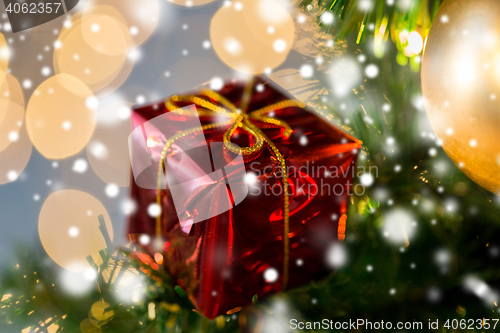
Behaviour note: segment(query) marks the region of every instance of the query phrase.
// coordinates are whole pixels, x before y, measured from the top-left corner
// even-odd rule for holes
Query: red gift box
[[[131,135],[130,141],[133,169],[132,198],[137,204],[137,210],[130,218],[128,231],[132,241],[136,241],[145,234],[156,240],[161,239],[162,249],[150,247],[150,251],[163,252],[165,268],[186,291],[196,308],[208,318],[237,311],[251,302],[255,295],[262,298],[280,291],[300,286],[327,276],[334,269],[327,261],[327,250],[345,237],[346,212],[360,141],[345,133],[326,120],[317,112],[304,108],[272,84],[258,79],[244,101],[244,84],[238,82],[227,84],[217,93],[200,92],[190,96],[175,96],[168,101],[133,109],[132,127],[137,135]],[[203,129],[192,130],[198,118]],[[161,153],[165,154],[165,164],[160,167]],[[162,214],[154,218],[155,212],[160,206]],[[221,143],[225,140],[243,148]],[[178,107],[183,110],[170,111]]]

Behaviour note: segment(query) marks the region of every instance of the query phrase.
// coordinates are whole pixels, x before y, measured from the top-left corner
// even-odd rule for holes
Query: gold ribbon
[[[281,153],[275,145],[252,120],[270,125],[270,126],[282,128],[284,137],[288,139],[292,132],[291,127],[282,120],[266,116],[271,112],[290,107],[305,107],[305,102],[290,100],[281,101],[247,114],[247,107],[251,94],[252,84],[246,84],[240,109],[224,97],[213,91],[206,89],[201,91],[199,95],[187,95],[181,96],[175,95],[165,102],[166,108],[170,111],[185,115],[194,115],[180,108],[176,103],[180,102],[194,104],[199,107],[196,113],[200,116],[211,116],[224,115],[229,120],[192,128],[179,133],[168,139],[162,151],[158,173],[158,177],[156,202],[161,207],[161,181],[167,153],[173,143],[178,140],[190,135],[225,126],[230,126],[222,137],[227,149],[235,154],[249,155],[259,152],[266,143],[282,169],[283,194],[284,206],[283,212],[284,226],[284,253],[282,289],[285,289],[288,281],[289,251],[289,209],[288,182],[285,159]],[[231,143],[231,138],[238,127],[255,137],[255,142],[247,147],[239,147]],[[161,214],[156,217],[156,235],[160,239],[162,234],[161,225]],[[210,100],[215,101],[213,104]]]

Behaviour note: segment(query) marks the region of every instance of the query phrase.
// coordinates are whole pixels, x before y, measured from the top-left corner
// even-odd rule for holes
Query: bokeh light
[[[264,274],[264,280],[268,283],[273,283],[277,281],[279,277],[279,273],[278,270],[272,267],[265,269],[263,276]]]
[[[9,61],[10,51],[6,41],[4,35],[0,33],[0,71],[6,71],[8,67]]]
[[[96,128],[87,148],[87,155],[91,166],[98,176],[104,181],[109,184],[115,184],[119,186],[128,186],[130,179],[130,164],[128,146],[128,136],[131,130],[129,117],[132,103],[121,101],[115,101],[99,109]],[[100,153],[105,150],[107,153]],[[97,150],[96,147],[102,147]]]
[[[212,44],[219,58],[229,66],[241,72],[249,74],[258,74],[266,72],[275,68],[284,62],[293,44],[295,33],[295,29],[293,20],[286,10],[278,3],[272,0],[242,0],[222,6],[212,19],[210,27],[210,35]]]
[[[63,269],[60,274],[59,278],[60,278],[61,285],[65,291],[72,295],[78,296],[86,293],[90,291],[95,285],[95,270],[89,267],[85,268],[76,266],[71,270]],[[76,271],[81,270],[80,273]]]
[[[102,333],[102,329],[100,327],[96,327],[88,318],[83,320],[82,320],[80,324],[80,329],[82,333]]]
[[[123,275],[117,284],[115,296],[119,301],[127,304],[131,304],[139,302],[145,298],[146,294],[146,285],[143,276],[136,271],[132,270],[127,270]]]
[[[11,75],[5,72],[0,69],[0,152],[13,142],[17,141],[19,138],[19,130],[24,121],[24,99],[22,90],[17,80]]]
[[[329,74],[331,84],[333,89],[333,93],[338,97],[343,97],[350,93],[355,86],[360,83],[361,79],[361,70],[358,63],[353,59],[349,57],[345,56],[337,59],[333,61],[327,73]]]
[[[474,293],[478,297],[483,300],[488,306],[495,305],[498,301],[499,295],[497,291],[489,286],[486,282],[475,276],[471,275],[465,277],[463,283],[463,287],[468,291]]]
[[[391,244],[398,245],[408,245],[410,241],[415,237],[416,233],[416,225],[413,216],[407,211],[401,208],[395,208],[390,210],[384,215],[383,220],[383,235]]]
[[[106,243],[98,227],[99,223],[98,216],[103,215],[106,226],[111,239],[113,238],[113,231],[109,216],[103,205],[95,198],[89,194],[75,190],[61,190],[51,194],[44,203],[40,212],[38,226],[41,243],[49,256],[58,264],[66,269],[80,273],[90,267],[86,259],[90,254],[97,262],[99,250],[106,248]]]
[[[17,140],[13,142],[0,152],[0,184],[4,184],[10,182],[15,181],[25,168],[30,158],[32,150],[32,144],[26,130],[26,126],[23,124],[17,133]],[[0,109],[1,105],[6,101],[0,101]]]
[[[27,106],[26,118],[28,133],[34,145],[41,154],[50,159],[61,159],[75,154],[85,147],[92,135],[96,124],[96,118],[97,100],[87,86],[76,78],[66,74],[59,74],[44,81],[34,92]]]
[[[0,152],[12,143],[17,141],[19,138],[19,131],[23,122],[24,114],[24,109],[20,106],[8,100],[0,99]]]
[[[113,56],[126,54],[134,45],[129,31],[128,31],[124,21],[119,12],[111,6],[92,6],[82,17],[80,27],[84,41],[97,51],[104,54]]]
[[[347,263],[348,259],[348,254],[346,249],[344,245],[341,243],[336,242],[330,245],[326,253],[326,262],[329,267],[333,269],[334,268],[338,268],[342,267]]]
[[[24,108],[24,98],[22,89],[17,79],[10,74],[7,73],[0,70],[0,100],[8,100]]]
[[[145,42],[152,34],[155,30],[159,22],[160,10],[158,0],[122,0],[118,1],[114,0],[89,0],[84,10],[84,16],[95,12],[97,7],[109,7],[114,9],[115,13],[109,12],[106,14],[115,19],[118,19],[123,22],[133,40],[135,46],[138,46]]]
[[[408,46],[405,48],[414,55],[418,54],[422,51],[424,44],[423,40],[421,36],[417,31],[412,31],[407,37]]]
[[[90,319],[92,323],[98,327],[107,323],[114,317],[115,311],[111,309],[111,305],[103,300],[100,300],[93,304],[90,311],[89,315],[89,319]]]
[[[80,159],[75,160],[72,167],[72,171],[79,174],[84,173],[86,172],[88,168],[88,164],[86,160],[80,158]]]
[[[210,3],[214,1],[215,0],[166,0],[167,2],[188,7],[204,5]]]
[[[106,87],[108,92],[117,88],[126,78],[133,67],[134,59],[127,56],[131,48],[126,45],[132,46],[129,35],[121,25],[118,19],[107,17],[103,14],[92,14],[75,20],[70,27],[62,30],[58,38],[58,45],[54,52],[54,70],[56,74],[63,73],[71,75],[82,81],[94,92],[98,91]],[[117,77],[120,77],[119,83],[114,82]],[[87,43],[88,39],[92,44]]]

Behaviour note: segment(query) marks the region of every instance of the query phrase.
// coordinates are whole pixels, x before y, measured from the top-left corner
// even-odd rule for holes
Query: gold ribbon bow
[[[197,116],[209,116],[224,115],[229,120],[192,128],[179,133],[168,139],[162,151],[158,173],[158,177],[156,203],[161,206],[161,181],[167,153],[173,143],[178,140],[189,135],[225,126],[230,126],[224,134],[223,139],[226,148],[233,153],[245,155],[249,155],[260,152],[265,142],[279,163],[282,173],[284,207],[283,211],[284,227],[284,253],[282,289],[285,289],[288,281],[289,251],[289,208],[288,183],[285,158],[275,145],[252,120],[276,127],[282,128],[284,137],[288,139],[292,132],[291,128],[285,121],[267,116],[268,113],[288,107],[306,107],[304,102],[293,100],[285,100],[248,113],[246,109],[251,95],[252,84],[246,84],[240,109],[224,97],[213,91],[207,89],[203,90],[197,95],[187,95],[181,96],[175,95],[165,102],[166,108],[170,111],[185,115],[190,115],[180,107],[176,102],[190,103],[197,106]],[[231,143],[231,138],[238,127],[255,137],[255,142],[247,147],[239,147]],[[161,213],[156,219],[156,236],[161,239]],[[210,100],[215,101],[213,104]]]

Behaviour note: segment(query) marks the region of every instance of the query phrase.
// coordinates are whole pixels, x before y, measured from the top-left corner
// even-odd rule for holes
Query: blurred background
[[[498,143],[500,81],[498,3],[494,0],[465,1],[461,0],[330,0],[326,1],[246,0],[81,0],[77,6],[57,19],[13,34],[5,5],[0,5],[0,278],[0,332],[71,332],[252,331],[275,332],[302,331],[290,328],[288,320],[357,319],[422,322],[439,319],[441,328],[447,320],[498,319],[500,236],[499,220],[500,163]],[[232,79],[244,79],[253,74],[262,75],[364,143],[357,162],[368,171],[354,177],[367,191],[350,197],[345,241],[324,255],[333,270],[331,277],[247,306],[239,313],[226,314],[209,321],[194,312],[188,299],[170,278],[138,273],[145,267],[136,263],[126,282],[115,286],[106,266],[88,264],[87,256],[125,265],[124,257],[109,257],[116,248],[128,246],[127,219],[138,206],[129,199],[130,171],[128,148],[131,107],[164,100],[173,94],[192,92],[204,84],[216,91]]]
[[[113,31],[100,37],[99,43],[106,46],[121,38],[117,45],[111,45],[107,54],[95,57],[90,48],[83,47],[85,35],[64,34],[72,24],[83,24],[78,18],[85,10],[88,1],[80,1],[77,7],[67,14],[35,28],[12,34],[5,9],[2,4],[1,29],[9,55],[7,77],[3,82],[5,91],[14,91],[17,105],[27,106],[33,93],[41,84],[51,87],[51,78],[60,73],[71,73],[90,86],[85,99],[71,94],[57,96],[55,100],[33,101],[33,108],[37,108],[37,116],[52,124],[34,139],[43,148],[39,151],[19,129],[22,147],[0,155],[2,173],[0,191],[2,233],[0,237],[0,248],[5,254],[0,261],[13,264],[15,245],[41,242],[38,231],[40,210],[51,193],[67,190],[78,190],[92,196],[92,207],[96,207],[91,217],[97,226],[97,214],[106,213],[111,222],[115,243],[121,244],[127,243],[126,220],[134,205],[128,200],[130,176],[127,138],[130,133],[130,110],[132,106],[159,101],[175,93],[191,91],[215,78],[225,80],[238,76],[237,72],[220,60],[212,48],[209,33],[210,19],[224,2],[218,1],[201,1],[206,5],[189,7],[180,2],[156,1],[125,1],[112,4],[122,17],[131,33],[128,41],[122,36],[129,31]],[[94,97],[97,116],[95,126],[90,120],[79,117],[88,97]],[[299,53],[292,51],[281,68],[297,68],[305,61]],[[64,219],[56,209],[45,217],[49,233],[61,227],[53,221]],[[102,19],[107,12],[98,8],[96,22],[87,24],[103,24],[102,29],[118,29],[113,21]],[[67,133],[65,148],[50,147],[53,143],[52,131]],[[75,205],[82,199],[77,195],[74,200],[62,198],[52,203],[53,208]],[[5,137],[12,132],[18,132],[17,124],[13,120],[1,130]],[[72,237],[64,237],[65,246],[74,246]],[[64,115],[51,113],[58,105]],[[67,221],[69,227],[86,221]],[[80,62],[74,59],[75,54],[81,58]],[[112,3],[98,2],[103,6]],[[64,108],[75,109],[69,113]],[[2,139],[7,145],[8,137]]]

